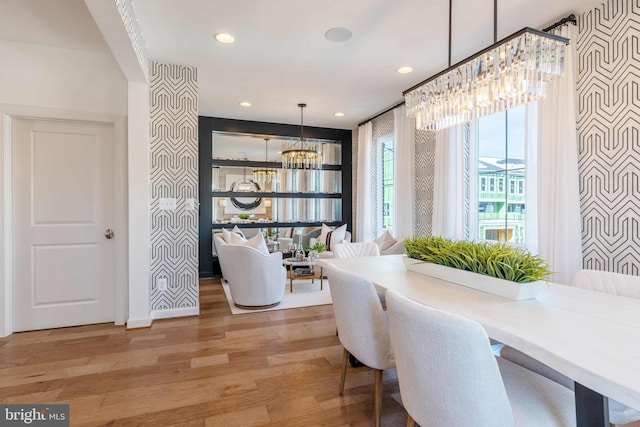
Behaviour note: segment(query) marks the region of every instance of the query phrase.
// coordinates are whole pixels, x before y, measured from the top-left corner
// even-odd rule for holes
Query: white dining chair
[[[330,265],[326,270],[329,281],[334,313],[340,341],[344,348],[339,390],[339,394],[343,396],[349,355],[353,355],[363,364],[375,370],[374,403],[375,426],[380,427],[383,383],[383,371],[395,367],[395,363],[390,341],[387,316],[382,307],[373,284],[367,279]]]
[[[497,359],[492,353],[488,337],[481,325],[474,321],[415,302],[393,291],[387,291],[387,298],[391,337],[395,355],[402,402],[409,415],[407,426],[414,426],[417,422],[421,427],[438,426],[477,427],[527,426],[576,426],[575,411],[573,392],[556,383],[508,361]]]
[[[333,252],[335,258],[345,258],[371,256],[380,256],[379,246],[373,242],[356,242],[354,243],[343,243],[335,245]],[[384,310],[386,310],[385,294],[383,290],[376,290],[379,299]]]
[[[354,242],[352,243],[342,243],[334,245],[333,251],[335,258],[364,257],[365,256],[379,256],[380,254],[379,247],[373,242]]]
[[[606,293],[633,298],[640,298],[640,277],[605,271],[585,269],[577,271],[570,286]],[[575,384],[573,380],[524,353],[506,345],[500,352],[501,357],[546,377],[574,391]],[[610,398],[609,403],[609,422],[614,425],[620,425],[640,421],[640,412]]]

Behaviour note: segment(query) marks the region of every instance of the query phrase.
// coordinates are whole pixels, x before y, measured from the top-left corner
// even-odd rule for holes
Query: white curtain
[[[465,204],[464,183],[465,170],[464,161],[464,136],[462,126],[455,126],[450,128],[442,130],[436,132],[435,164],[434,171],[434,184],[432,230],[432,235],[456,239],[465,239],[464,208]]]
[[[406,109],[404,105],[394,109],[394,130],[395,152],[394,183],[394,199],[393,233],[397,239],[403,239],[414,235],[415,214],[415,119],[411,119],[406,116]]]
[[[578,270],[582,268],[581,222],[579,194],[578,156],[576,101],[576,72],[575,72],[577,29],[574,25],[566,25],[559,28],[557,34],[571,39],[565,58],[565,76],[547,85],[547,98],[540,101],[538,108],[538,198],[538,254],[549,263],[551,270],[557,273],[550,279],[555,282],[569,284]]]
[[[356,226],[356,241],[372,241],[377,237],[373,235],[372,224],[372,201],[371,197],[372,181],[372,160],[373,138],[373,126],[371,121],[359,126],[358,135],[357,172],[357,191],[356,195],[357,199]]]
[[[540,170],[538,166],[538,103],[527,104],[525,111],[525,130],[524,134],[525,142],[525,170],[526,175],[525,198],[526,203],[525,220],[525,246],[532,254],[538,254],[538,196],[538,183]]]

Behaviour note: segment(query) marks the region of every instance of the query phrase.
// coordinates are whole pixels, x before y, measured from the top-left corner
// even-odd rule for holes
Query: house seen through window
[[[526,180],[525,165],[525,105],[510,110],[479,119],[477,123],[477,133],[476,137],[478,157],[477,161],[478,181],[476,239],[506,242],[525,245],[525,214],[526,210],[525,189]]]

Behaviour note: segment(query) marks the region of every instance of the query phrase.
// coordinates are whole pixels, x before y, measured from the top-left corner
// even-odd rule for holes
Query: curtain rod
[[[390,107],[379,113],[378,113],[371,117],[358,124],[358,126],[360,126],[377,118],[383,115],[388,112],[393,110],[396,108],[405,104],[405,100],[400,102]]]
[[[577,26],[577,20],[575,14],[572,14],[568,16],[555,23],[548,27],[543,29],[542,31],[547,32],[552,30],[567,23],[572,23]]]

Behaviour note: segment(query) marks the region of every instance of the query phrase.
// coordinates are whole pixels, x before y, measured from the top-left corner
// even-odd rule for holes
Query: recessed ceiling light
[[[345,114],[341,112],[338,112],[334,113],[334,116],[337,117],[343,117],[344,115]]]
[[[403,66],[398,69],[397,72],[403,74],[411,73],[413,70],[413,68],[409,66]]]
[[[253,105],[249,102],[247,101],[243,101],[239,103],[240,106],[245,107],[250,107]]]
[[[235,39],[231,34],[227,33],[216,33],[214,36],[217,41],[224,44],[228,44],[232,43],[236,40]]]
[[[344,42],[348,40],[352,37],[352,33],[349,29],[342,27],[335,27],[327,30],[325,34],[325,38],[330,41],[337,42]]]

